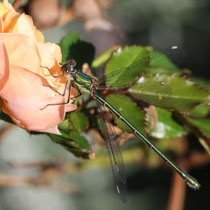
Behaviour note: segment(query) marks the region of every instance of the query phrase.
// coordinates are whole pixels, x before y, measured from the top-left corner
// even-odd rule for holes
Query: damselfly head
[[[76,74],[76,69],[73,68],[76,66],[76,61],[73,59],[71,59],[66,62],[67,63],[62,64],[61,69],[64,76],[70,76],[74,74],[75,72]]]

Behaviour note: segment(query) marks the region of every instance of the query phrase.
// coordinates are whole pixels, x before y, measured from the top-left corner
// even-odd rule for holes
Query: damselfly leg
[[[51,86],[46,86],[50,88],[57,93],[62,96],[65,96],[67,91],[67,87],[68,89],[68,97],[66,102],[60,103],[48,104],[42,108],[40,109],[42,110],[48,107],[49,106],[64,105],[69,104],[70,100],[72,100],[80,96],[81,94],[80,90],[79,90],[76,85],[76,87],[78,91],[79,94],[77,96],[71,97],[69,96],[71,95],[72,81],[71,83],[72,78],[70,77],[68,77],[65,85],[63,93],[61,93],[55,88]],[[66,77],[64,74],[60,75],[54,75],[51,70],[47,67],[41,66],[42,68],[46,68],[49,72],[53,78],[57,78]],[[70,64],[74,67],[76,65],[74,60],[74,63],[72,64]]]

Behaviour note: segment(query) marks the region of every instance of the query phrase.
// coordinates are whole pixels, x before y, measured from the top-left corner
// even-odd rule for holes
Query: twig
[[[188,170],[192,168],[206,164],[210,162],[209,154],[208,154],[205,152],[199,153],[201,152],[196,152],[192,154],[187,158],[183,158],[185,159],[181,160],[182,163],[184,168],[186,168],[186,170]]]
[[[15,128],[15,125],[11,124],[8,124],[6,125],[2,128],[0,130],[0,143],[4,138],[4,136],[8,134],[8,131],[9,133],[11,129]]]
[[[60,183],[55,182],[56,176],[57,178],[56,174],[53,173],[55,172],[49,172],[48,170],[48,173],[43,173],[40,175],[32,177],[21,176],[4,174],[0,174],[0,186],[7,187],[40,187],[47,187],[58,190],[65,193],[79,193],[79,189],[77,187],[73,186],[68,183],[64,183],[58,182]]]
[[[171,191],[169,197],[168,203],[167,210],[182,210],[184,205],[185,196],[186,190],[186,185],[180,176],[175,171],[173,174],[172,180]]]
[[[184,207],[184,203],[186,191],[186,185],[185,183],[179,175],[175,171],[173,174],[172,180],[171,191],[169,197],[167,208],[167,210],[182,210]],[[188,170],[197,166],[206,164],[209,162],[210,162],[209,154],[205,153],[194,153],[189,156],[190,157],[184,158],[179,160],[179,164],[178,164],[184,171],[188,171]],[[183,153],[186,151],[182,151]]]
[[[210,150],[209,146],[206,142],[205,140],[204,142],[204,139],[200,137],[198,139],[200,143],[209,155],[210,155]]]

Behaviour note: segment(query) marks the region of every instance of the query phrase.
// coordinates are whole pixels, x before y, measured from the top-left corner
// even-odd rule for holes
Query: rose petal
[[[1,41],[0,43],[0,58],[1,62],[0,69],[0,92],[3,89],[9,78],[10,70],[9,60],[7,52],[5,46]]]
[[[2,32],[7,33],[11,32],[17,21],[20,15],[20,14],[16,12],[11,12],[13,13],[8,13],[3,20],[4,31]]]
[[[8,11],[6,7],[1,3],[0,4],[0,16],[3,17],[8,13]]]
[[[60,96],[55,96],[58,94],[50,88],[44,86],[48,85],[46,79],[25,69],[17,67],[12,67],[12,69],[9,80],[5,87],[0,94],[2,101],[2,107],[3,111],[9,115],[19,126],[29,130],[39,130],[48,129],[55,126],[61,122],[64,118],[65,112],[65,105],[57,105],[49,106],[42,110],[47,104],[58,104],[64,102],[64,97]],[[72,106],[72,109],[75,109],[75,106]]]
[[[48,66],[46,67],[50,68],[56,64],[56,61],[58,64],[58,62],[60,63],[62,59],[62,56],[60,47],[58,45],[51,43],[37,43],[37,46],[38,50],[41,60],[41,65],[44,66]]]
[[[29,130],[59,134],[57,124],[61,122],[64,118],[66,111],[71,111],[76,109],[76,106],[71,104],[65,105],[60,105],[68,100],[69,94],[68,95],[69,88],[67,88],[65,96],[60,95],[51,88],[44,86],[49,86],[49,84],[63,94],[67,78],[63,77],[55,79],[49,72],[48,69],[41,67],[41,65],[50,68],[51,71],[56,74],[62,74],[59,63],[61,60],[61,51],[57,44],[44,43],[44,36],[33,24],[31,17],[24,14],[21,15],[15,11],[11,4],[6,0],[4,0],[0,5],[0,33],[0,38],[2,45],[0,42],[0,57],[1,61],[0,78],[0,94],[2,105],[2,110],[10,116],[17,125]],[[77,93],[76,91],[72,86],[71,91],[71,97],[74,97]],[[49,104],[54,104],[51,106],[45,106]],[[11,72],[9,71],[11,67]]]
[[[22,67],[30,70],[36,73],[39,73],[40,69],[40,59],[38,51],[34,40],[31,39],[27,36],[19,34],[1,33],[0,36],[0,40],[5,44],[10,60],[10,64],[14,66]]]
[[[43,129],[36,130],[36,131],[43,132],[51,133],[59,135],[61,135],[60,130],[59,132],[58,126],[54,126],[54,127]]]
[[[13,22],[13,27],[10,27],[10,31],[8,32],[13,33],[22,34],[28,36],[33,39],[36,40],[37,40],[37,34],[36,29],[33,24],[33,22],[30,16],[27,15],[23,13],[24,14],[19,15],[16,21],[15,22],[14,24]]]
[[[3,24],[1,16],[0,18],[0,33],[4,32],[3,31]]]
[[[7,1],[9,0],[3,0],[2,2],[5,7],[6,7],[8,11],[13,12],[15,12],[15,10],[12,5]]]
[[[44,36],[37,28],[36,30],[36,38],[38,42],[44,43]]]
[[[42,33],[34,26],[33,21],[31,17],[23,13],[21,15],[14,10],[13,10],[8,13],[8,11],[6,7],[1,3],[0,4],[0,14],[4,21],[4,32],[7,33],[16,33],[26,35],[34,39],[39,42],[44,42],[44,37]],[[13,8],[12,5],[11,8]]]

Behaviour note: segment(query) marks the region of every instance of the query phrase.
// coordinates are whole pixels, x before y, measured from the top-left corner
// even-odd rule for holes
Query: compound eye
[[[69,60],[69,64],[72,68],[76,66],[76,61],[74,59],[70,59],[72,60]]]
[[[70,72],[70,69],[66,68],[68,69],[65,69],[65,72],[68,73]]]

